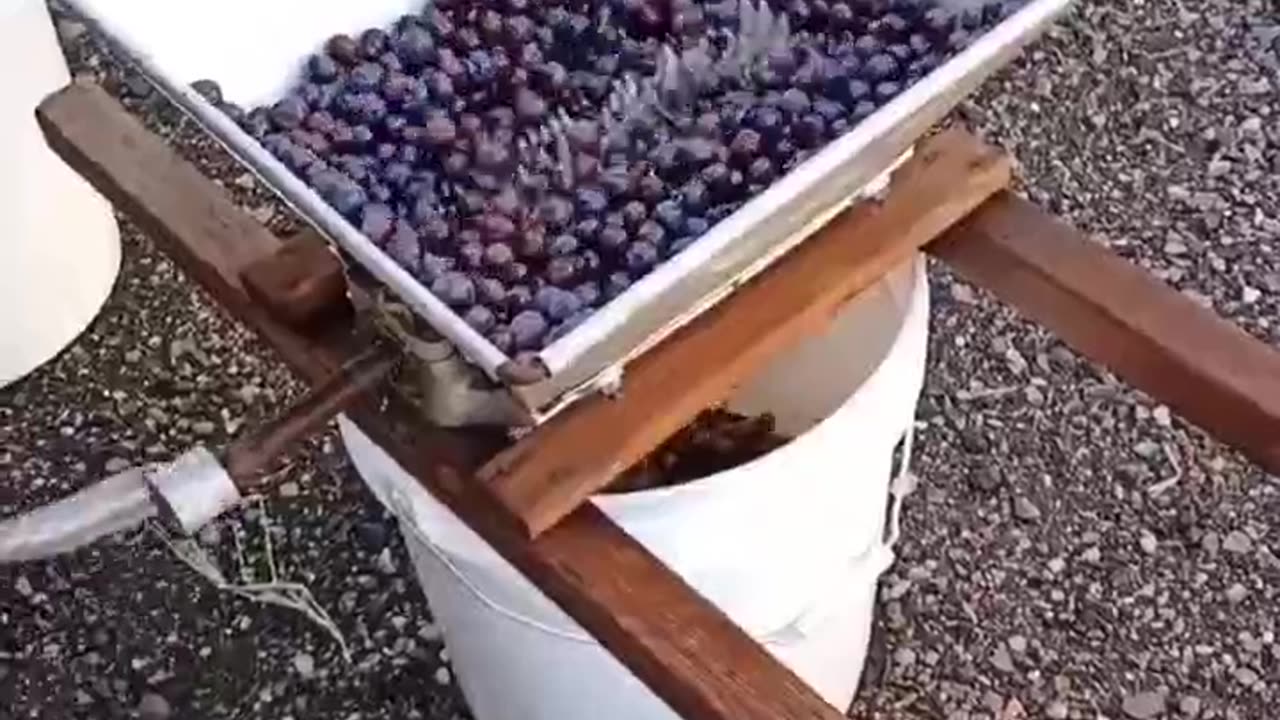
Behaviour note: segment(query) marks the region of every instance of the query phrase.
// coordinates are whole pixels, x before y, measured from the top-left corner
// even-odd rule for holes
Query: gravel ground
[[[886,577],[872,650],[857,708],[876,717],[1011,720],[1018,718],[1267,718],[1280,697],[1280,651],[1273,615],[1280,575],[1274,518],[1280,517],[1280,485],[984,295],[935,267],[935,333],[917,466],[925,482],[909,503],[899,565]],[[201,535],[199,544],[231,583],[269,578],[268,546],[282,580],[304,583],[330,615],[351,656],[329,632],[299,614],[221,591],[194,571],[155,532],[132,534],[54,561],[0,569],[0,718],[465,718],[434,626],[391,522],[353,476],[331,435],[291,455],[276,493]],[[1264,0],[1084,1],[1071,21],[962,110],[969,123],[1017,153],[1028,194],[1266,341],[1280,344],[1280,258],[1272,249],[1280,233],[1280,17]],[[228,321],[125,221],[123,271],[115,293],[92,328],[64,354],[0,397],[0,516],[61,495],[107,471],[169,457],[196,441],[217,444],[299,391],[298,385],[250,334]],[[291,222],[261,189],[128,77],[80,25],[61,24],[74,71],[94,75],[234,192],[247,208],[282,232]]]

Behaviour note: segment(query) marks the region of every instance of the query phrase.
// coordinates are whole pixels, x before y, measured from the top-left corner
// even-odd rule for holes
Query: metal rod
[[[316,431],[391,374],[399,360],[399,356],[383,347],[369,351],[350,361],[323,385],[316,387],[286,412],[255,431],[239,437],[229,445],[223,455],[223,463],[229,476],[243,493],[256,490],[259,484],[257,475],[271,462],[291,446]]]

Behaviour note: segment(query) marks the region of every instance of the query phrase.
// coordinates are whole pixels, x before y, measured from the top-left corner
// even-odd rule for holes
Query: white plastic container
[[[752,463],[680,486],[594,498],[599,507],[839,709],[847,708],[855,692],[868,642],[877,578],[892,561],[892,537],[886,538],[885,519],[889,502],[894,448],[905,438],[908,459],[911,428],[925,370],[929,294],[922,259],[916,258],[853,301],[824,336],[814,338],[767,369],[729,403],[732,409],[746,413],[773,412],[781,430],[797,439]],[[339,426],[355,466],[376,495],[397,516],[431,607],[441,624],[457,676],[477,720],[672,720],[677,716],[612,657],[344,417]],[[893,482],[899,499],[910,485]],[[896,535],[896,503],[890,521]]]
[[[0,75],[0,387],[15,381],[58,353],[82,331],[97,314],[110,291],[121,261],[118,231],[110,205],[48,148],[33,116],[35,108],[46,96],[71,82],[44,0],[0,0]]]

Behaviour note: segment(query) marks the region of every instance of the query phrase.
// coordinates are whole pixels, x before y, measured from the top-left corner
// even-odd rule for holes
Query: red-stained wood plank
[[[927,249],[970,281],[986,289],[1046,327],[1085,356],[1101,364],[1220,439],[1235,446],[1269,472],[1280,475],[1280,351],[1255,338],[1026,201],[1006,192],[998,195]]]
[[[474,484],[473,473],[497,448],[491,437],[422,426],[409,413],[387,408],[371,399],[350,413],[358,425],[572,617],[596,637],[676,712],[691,720],[841,720],[844,715],[828,705],[716,609],[593,507],[583,507],[536,541],[530,541],[494,512],[491,499]],[[304,332],[276,320],[249,299],[238,278],[244,265],[278,250],[279,240],[254,224],[215,185],[181,160],[98,88],[75,85],[51,96],[37,112],[52,147],[111,201],[132,215],[166,252],[232,314],[261,335],[294,370],[313,383],[323,382],[361,347],[342,324]]]
[[[486,466],[480,475],[514,523],[531,537],[544,532],[685,425],[702,410],[728,397],[732,390],[793,344],[824,327],[848,301],[1009,183],[1010,165],[1004,154],[960,131],[947,131],[926,141],[910,162],[894,174],[893,190],[882,204],[864,202],[847,211],[727,299],[628,366],[621,398],[592,397],[538,428]]]

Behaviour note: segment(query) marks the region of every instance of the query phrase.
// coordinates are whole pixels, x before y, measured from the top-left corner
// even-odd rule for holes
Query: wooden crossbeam
[[[622,398],[592,397],[532,432],[486,465],[479,475],[517,526],[532,538],[544,532],[710,406],[723,400],[788,347],[822,329],[850,299],[874,283],[1010,182],[1010,163],[1003,154],[960,131],[947,131],[928,140],[894,176],[894,190],[883,204],[864,203],[846,211],[760,276],[735,291],[730,299],[703,315],[627,367]]]
[[[843,720],[843,714],[830,706],[713,606],[592,506],[582,507],[537,540],[530,541],[494,512],[492,499],[473,482],[474,473],[496,448],[490,437],[424,426],[410,415],[369,405],[354,410],[351,418],[438,498],[589,632],[679,714],[691,720]],[[239,278],[243,266],[280,249],[280,241],[245,215],[228,196],[95,86],[75,85],[53,94],[36,112],[50,145],[112,202],[132,216],[162,249],[238,319],[259,333],[295,371],[314,384],[325,380],[360,348],[352,343],[351,326],[340,323],[303,333],[269,315],[245,293]]]
[[[930,246],[928,250],[970,280],[1041,323],[1082,354],[1113,370],[1121,377],[1226,442],[1232,443],[1269,472],[1280,475],[1280,351],[1258,340],[1025,200],[1006,192],[998,195]]]

